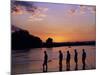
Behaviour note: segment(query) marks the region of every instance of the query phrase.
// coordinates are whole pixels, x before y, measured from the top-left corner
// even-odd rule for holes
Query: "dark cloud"
[[[71,15],[84,14],[88,13],[95,14],[96,12],[96,6],[86,5],[78,5],[80,6],[70,8],[68,11],[68,14]]]
[[[70,9],[71,14],[72,13],[75,13],[76,11],[76,9]]]
[[[20,12],[18,11],[22,10],[33,13],[35,10],[36,9],[38,8],[35,6],[34,7],[34,3],[25,1],[11,1],[11,12]]]
[[[77,9],[76,8],[72,8],[70,9],[66,12],[70,15],[75,15],[77,11]]]
[[[80,5],[80,11],[86,12],[87,11],[91,13],[95,13],[96,11],[96,6],[84,5]]]

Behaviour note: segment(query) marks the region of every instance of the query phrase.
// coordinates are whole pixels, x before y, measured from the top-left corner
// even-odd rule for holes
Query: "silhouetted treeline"
[[[24,30],[18,30],[20,31],[13,32],[12,35],[12,49],[16,50],[17,49],[24,49],[35,48],[42,47],[42,40],[40,38],[29,34],[28,31]]]
[[[82,42],[65,42],[57,43],[53,43],[54,48],[55,47],[64,46],[70,46],[68,47],[72,46],[76,46],[89,45],[96,45],[96,42],[94,41],[84,41]]]
[[[29,32],[25,30],[20,29],[17,31],[12,32],[12,37],[11,35],[12,39],[11,38],[12,42],[12,50],[16,50],[25,49],[34,48],[47,47],[48,48],[53,47],[66,46],[74,46],[87,45],[94,45],[97,43],[94,41],[90,41],[76,42],[65,42],[57,43],[53,42],[53,39],[51,38],[49,38],[45,41],[47,42],[42,42],[42,41],[39,37],[35,36],[29,34]]]

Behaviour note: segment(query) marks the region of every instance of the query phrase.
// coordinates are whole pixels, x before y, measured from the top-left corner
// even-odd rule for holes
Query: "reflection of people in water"
[[[70,70],[70,54],[68,50],[67,52],[66,63],[66,70]]]
[[[63,54],[60,49],[59,54],[59,71],[62,71],[62,66]]]
[[[84,71],[85,67],[86,63],[85,64],[86,57],[86,53],[84,49],[83,50],[82,57],[83,69]]]
[[[78,63],[77,65],[78,61],[78,54],[76,49],[75,48],[74,53],[75,51],[74,60],[76,64],[75,66],[75,70],[79,69],[78,68]]]
[[[43,72],[47,72],[48,66],[47,64],[48,60],[48,56],[46,51],[44,51],[44,59],[43,68]]]

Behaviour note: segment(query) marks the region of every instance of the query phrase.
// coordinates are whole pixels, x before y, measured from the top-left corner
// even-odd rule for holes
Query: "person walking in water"
[[[67,52],[66,63],[66,70],[70,70],[70,54],[68,50]]]
[[[75,64],[76,62],[75,70],[77,70],[77,66],[78,60],[78,54],[76,48],[74,51],[75,53],[74,58]]]
[[[43,68],[43,72],[47,72],[48,66],[47,64],[48,60],[48,56],[46,51],[44,51],[44,57]]]
[[[62,66],[63,54],[60,49],[59,54],[59,71],[62,71]]]
[[[83,50],[82,57],[83,69],[85,69],[86,62],[85,64],[86,57],[86,53],[84,49],[83,48],[82,52]]]

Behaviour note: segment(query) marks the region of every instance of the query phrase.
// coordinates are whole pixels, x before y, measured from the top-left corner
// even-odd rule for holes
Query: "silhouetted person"
[[[59,71],[62,71],[62,66],[63,54],[60,49],[59,54]]]
[[[66,63],[66,70],[70,70],[70,54],[68,50],[67,52]]]
[[[77,65],[78,59],[78,54],[76,49],[75,48],[74,53],[75,51],[74,60]]]
[[[83,50],[82,57],[83,69],[84,71],[85,67],[86,63],[85,64],[86,57],[86,53],[84,49]]]
[[[44,59],[43,68],[43,72],[47,72],[48,66],[47,64],[48,60],[48,56],[46,51],[44,51]]]
[[[74,53],[75,51],[74,60],[76,64],[75,66],[75,70],[79,69],[78,68],[78,63],[77,65],[78,61],[78,54],[76,49],[75,48]]]

